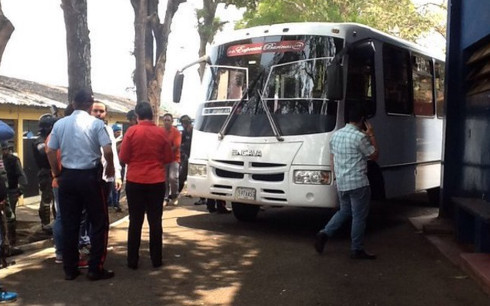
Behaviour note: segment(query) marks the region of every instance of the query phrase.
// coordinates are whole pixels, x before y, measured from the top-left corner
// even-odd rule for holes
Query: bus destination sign
[[[281,41],[275,42],[257,43],[249,44],[235,45],[228,47],[227,52],[227,56],[230,57],[246,55],[266,53],[273,52],[298,52],[303,50],[305,46],[304,41],[294,40],[292,41]]]

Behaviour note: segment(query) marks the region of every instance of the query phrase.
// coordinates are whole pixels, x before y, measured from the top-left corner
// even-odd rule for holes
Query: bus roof
[[[337,23],[315,22],[296,22],[294,23],[286,23],[260,26],[227,32],[217,36],[215,45],[219,45],[230,42],[242,40],[255,37],[285,35],[326,35],[346,39],[347,43],[367,38],[372,38],[399,46],[404,47],[435,58],[444,62],[444,55],[427,49],[414,43],[385,33],[365,25],[354,23]]]

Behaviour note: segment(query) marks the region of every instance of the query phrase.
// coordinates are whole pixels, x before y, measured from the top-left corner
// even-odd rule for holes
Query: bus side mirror
[[[327,99],[332,100],[341,100],[343,97],[343,79],[342,66],[339,61],[335,60],[327,67],[327,91],[326,95]]]
[[[179,103],[181,99],[182,92],[184,79],[184,75],[182,72],[178,71],[177,71],[175,76],[174,79],[173,96],[173,100],[175,103]]]

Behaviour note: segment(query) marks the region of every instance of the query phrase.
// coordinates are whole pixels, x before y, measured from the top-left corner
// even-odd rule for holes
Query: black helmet
[[[46,137],[51,131],[53,126],[57,119],[57,118],[50,114],[43,114],[39,119],[39,131],[41,135],[41,136]]]

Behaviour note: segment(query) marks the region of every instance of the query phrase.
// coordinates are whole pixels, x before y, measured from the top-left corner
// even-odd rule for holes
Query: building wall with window
[[[14,138],[9,140],[12,150],[20,159],[29,181],[29,184],[23,193],[25,197],[38,195],[37,166],[33,158],[32,151],[32,144],[37,137],[38,133],[38,121],[41,115],[52,112],[57,108],[58,114],[61,118],[67,105],[67,88],[40,84],[33,82],[2,76],[0,76],[0,119],[12,127],[15,132]],[[106,119],[109,125],[120,122],[121,126],[127,122],[126,114],[129,110],[133,109],[136,103],[132,100],[95,93],[94,98],[107,104],[108,112]]]

